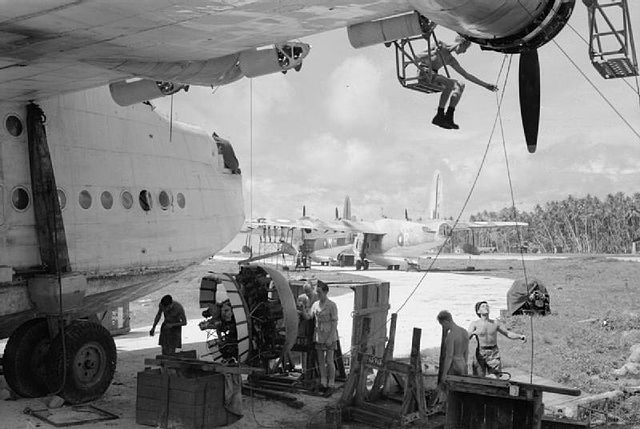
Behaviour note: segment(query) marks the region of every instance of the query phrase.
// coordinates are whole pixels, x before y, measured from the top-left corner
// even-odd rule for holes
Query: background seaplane
[[[153,106],[138,104],[197,85],[221,86],[241,78],[300,69],[310,46],[292,39],[347,26],[353,46],[364,46],[423,35],[431,22],[448,28],[491,50],[528,55],[558,34],[570,15],[575,0],[472,0],[452,5],[449,0],[296,2],[183,0],[97,1],[54,0],[4,3],[0,15],[0,184],[0,338],[9,337],[3,358],[4,375],[11,388],[22,396],[39,396],[55,390],[71,403],[96,399],[109,387],[117,363],[114,340],[95,320],[95,313],[118,301],[134,299],[176,280],[168,272],[176,273],[222,248],[238,231],[244,219],[239,169],[226,167],[209,133],[171,125],[153,112]],[[531,60],[521,74],[536,83],[537,63]]]
[[[341,220],[352,219],[350,197],[346,195],[341,218],[337,206],[335,210],[335,219],[328,221],[306,215],[306,206],[303,206],[302,217],[294,220],[283,218],[259,218],[246,221],[241,231],[246,234],[245,244],[242,250],[252,255],[245,261],[253,261],[276,255],[288,254],[296,258],[296,265],[307,269],[310,261],[325,265],[338,261],[338,256],[344,252],[351,253],[353,243],[356,235],[348,231]]]

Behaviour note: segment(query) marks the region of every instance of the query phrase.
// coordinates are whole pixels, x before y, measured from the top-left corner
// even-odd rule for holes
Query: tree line
[[[620,192],[608,195],[603,199],[590,195],[578,199],[570,195],[565,200],[548,202],[543,205],[538,204],[532,211],[518,211],[509,206],[497,212],[484,211],[471,216],[469,221],[516,221],[529,223],[529,227],[519,228],[519,232],[514,228],[474,232],[472,239],[475,246],[481,248],[487,248],[500,252],[519,251],[519,242],[525,251],[551,253],[561,252],[570,253],[630,253],[633,240],[640,240],[640,193],[634,193],[631,197]]]

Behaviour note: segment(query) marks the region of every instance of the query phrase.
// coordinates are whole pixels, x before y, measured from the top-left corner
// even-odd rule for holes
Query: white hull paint
[[[243,221],[241,176],[225,171],[219,159],[216,146],[211,137],[202,131],[174,125],[170,142],[168,123],[144,104],[121,109],[112,102],[105,87],[54,98],[40,104],[47,117],[46,129],[57,185],[66,195],[66,206],[62,211],[72,269],[91,275],[113,274],[134,270],[181,266],[202,260],[220,250],[235,236]],[[12,190],[21,185],[31,194],[25,107],[19,103],[0,106],[4,118],[9,114],[17,114],[23,121],[25,129],[19,137],[11,137],[3,126],[0,136],[0,188],[4,190],[0,208],[4,215],[0,221],[0,265],[23,269],[40,264],[32,200],[25,211],[17,211],[12,204]],[[150,191],[152,203],[149,211],[142,210],[138,195],[144,190]],[[79,205],[79,195],[86,190],[91,197],[91,205],[87,210]],[[120,201],[125,190],[133,196],[133,206],[127,210]],[[113,205],[109,210],[103,207],[100,196],[106,191],[112,196]],[[169,196],[169,205],[162,209],[159,196],[162,190]],[[178,194],[184,195],[184,209],[178,205]]]
[[[71,269],[88,277],[87,311],[136,298],[166,285],[171,272],[175,273],[214,254],[228,244],[238,232],[244,220],[241,176],[225,169],[222,157],[209,133],[192,127],[174,124],[170,140],[168,121],[143,104],[122,108],[113,103],[105,87],[56,97],[39,104],[46,116],[46,133],[58,189],[63,192],[66,200],[62,213]],[[0,266],[5,272],[25,273],[41,264],[36,228],[29,163],[25,105],[21,103],[0,104],[0,238]],[[36,315],[24,283],[18,275],[8,279],[6,275],[0,281],[0,337],[6,336],[18,323]],[[12,136],[6,126],[7,118],[12,115],[21,118],[23,129],[19,136]],[[21,211],[14,200],[16,189],[24,189],[28,195],[28,206]],[[147,189],[151,196],[151,207],[147,212],[140,203],[140,192]],[[80,205],[80,196],[84,192],[91,196],[91,205],[86,209]],[[132,195],[132,206],[128,209],[122,204],[122,195],[127,192]],[[112,205],[102,203],[103,194],[112,196]],[[160,200],[161,191],[169,198]]]

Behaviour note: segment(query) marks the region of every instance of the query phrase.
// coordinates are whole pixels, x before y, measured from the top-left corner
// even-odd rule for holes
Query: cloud
[[[327,107],[330,118],[341,125],[364,125],[374,123],[385,117],[388,109],[388,104],[382,96],[382,71],[371,60],[364,56],[359,55],[346,58],[331,74],[328,81],[327,102]]]

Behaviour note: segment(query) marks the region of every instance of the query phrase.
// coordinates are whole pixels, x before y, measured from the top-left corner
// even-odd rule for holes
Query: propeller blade
[[[339,216],[339,212],[337,206],[335,209],[335,218],[336,220],[340,219]]]
[[[540,113],[540,70],[537,50],[531,50],[520,53],[519,70],[519,92],[521,116],[527,147],[529,153],[535,153],[537,145],[538,132]]]
[[[405,207],[405,220],[409,221],[408,211]]]
[[[305,217],[306,215],[306,207],[307,206],[303,205],[302,212],[302,216]]]

